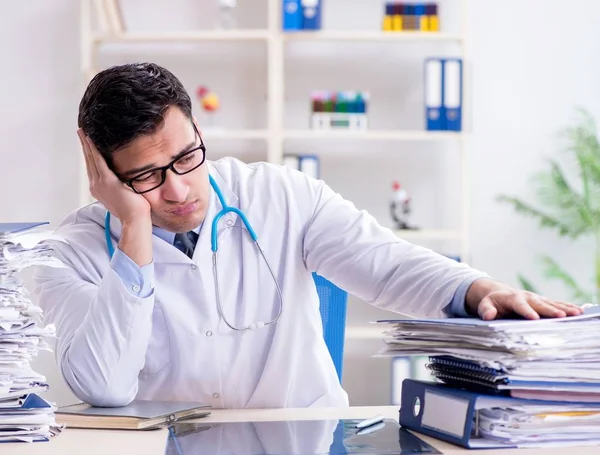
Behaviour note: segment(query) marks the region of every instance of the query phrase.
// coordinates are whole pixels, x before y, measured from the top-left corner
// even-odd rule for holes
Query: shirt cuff
[[[472,278],[465,279],[458,287],[448,308],[450,316],[457,317],[473,317],[467,313],[466,308],[466,294],[471,284],[482,277],[470,277]]]
[[[128,255],[117,247],[111,261],[111,266],[131,294],[137,297],[146,298],[153,294],[154,288],[153,277],[154,279],[154,265],[153,261],[150,263],[141,267],[136,264]]]

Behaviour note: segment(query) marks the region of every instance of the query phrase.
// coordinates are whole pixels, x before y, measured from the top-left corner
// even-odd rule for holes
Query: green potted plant
[[[533,181],[538,202],[537,206],[528,203],[518,197],[502,194],[496,200],[511,205],[519,213],[535,219],[541,227],[555,230],[559,236],[574,239],[590,236],[594,244],[593,285],[584,285],[580,283],[549,255],[542,255],[541,260],[545,277],[552,280],[559,280],[569,289],[573,303],[600,303],[600,145],[594,120],[586,110],[578,109],[579,119],[575,124],[565,129],[562,133],[567,141],[566,154],[577,170],[577,179],[568,179],[565,167],[555,159],[549,159],[548,169],[535,175]],[[524,289],[536,291],[531,282],[520,273],[517,278]]]

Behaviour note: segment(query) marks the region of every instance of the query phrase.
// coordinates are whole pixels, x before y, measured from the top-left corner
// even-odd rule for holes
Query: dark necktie
[[[186,233],[179,233],[175,235],[174,246],[184,253],[190,258],[192,258],[195,246],[199,236],[194,231],[190,231]]]

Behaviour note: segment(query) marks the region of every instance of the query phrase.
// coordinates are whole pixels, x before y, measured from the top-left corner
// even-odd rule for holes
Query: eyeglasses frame
[[[206,148],[202,138],[194,122],[192,123],[195,133],[200,139],[200,145],[191,149],[169,163],[165,166],[153,168],[142,172],[131,178],[127,179],[121,178],[122,182],[132,189],[135,193],[140,194],[147,193],[156,189],[163,185],[166,180],[166,172],[170,169],[177,175],[185,175],[199,168],[206,161]],[[134,187],[134,181],[141,176],[151,172],[155,172],[157,171],[161,171],[161,180],[158,185],[150,189],[142,191],[137,191]],[[174,168],[174,164],[183,158],[194,152],[199,150],[202,150],[203,155],[202,160],[198,165],[189,170],[180,173]]]

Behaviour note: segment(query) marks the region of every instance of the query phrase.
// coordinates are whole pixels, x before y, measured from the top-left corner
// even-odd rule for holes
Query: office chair
[[[316,273],[312,273],[315,282],[320,302],[320,310],[323,326],[323,333],[325,341],[335,366],[340,383],[342,379],[343,361],[346,319],[347,297],[347,293]]]

